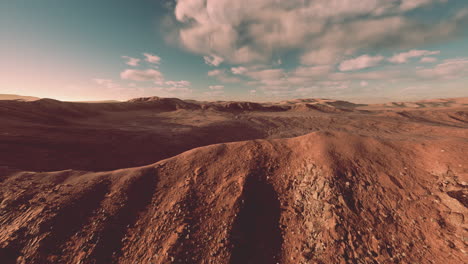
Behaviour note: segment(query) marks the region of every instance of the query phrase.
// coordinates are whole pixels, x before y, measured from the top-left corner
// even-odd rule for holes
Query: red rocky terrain
[[[467,258],[468,115],[468,100],[463,98],[376,105],[360,105],[341,101],[321,99],[294,100],[277,103],[201,102],[159,98],[142,98],[120,103],[73,103],[44,99],[29,102],[0,100],[0,247],[1,263],[316,263],[465,263]]]

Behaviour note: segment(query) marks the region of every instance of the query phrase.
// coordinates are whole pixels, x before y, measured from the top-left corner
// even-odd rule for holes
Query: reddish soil
[[[29,102],[0,100],[0,263],[327,263],[465,263],[467,258],[468,176],[468,108],[466,98],[376,105],[362,105],[330,100],[298,100],[276,103],[215,102],[211,103],[155,98],[144,98],[121,103],[69,103],[46,99]]]

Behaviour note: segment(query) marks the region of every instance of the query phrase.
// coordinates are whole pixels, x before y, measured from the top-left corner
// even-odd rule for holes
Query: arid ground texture
[[[468,98],[461,98],[367,105],[327,99],[302,99],[270,103],[230,102],[203,102],[155,97],[134,99],[126,102],[76,103],[27,97],[22,100],[0,100],[0,262],[28,264],[63,263],[99,264],[104,263],[221,263],[247,264],[356,263],[388,264],[466,263],[468,259]]]

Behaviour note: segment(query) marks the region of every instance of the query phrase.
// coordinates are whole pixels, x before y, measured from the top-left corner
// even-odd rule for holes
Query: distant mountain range
[[[0,94],[0,100],[9,100],[26,101],[35,101],[40,99],[41,98],[30,96],[24,96],[12,94]]]

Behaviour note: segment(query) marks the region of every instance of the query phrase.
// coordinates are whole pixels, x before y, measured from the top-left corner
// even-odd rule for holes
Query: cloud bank
[[[434,19],[430,22],[422,22],[406,14],[410,11],[438,4],[444,4],[448,0],[313,0],[290,0],[286,1],[268,0],[178,0],[174,10],[174,17],[179,27],[175,30],[178,41],[183,47],[192,52],[203,55],[207,64],[217,66],[226,61],[232,64],[247,64],[256,62],[269,63],[274,55],[294,50],[299,52],[299,59],[302,64],[315,65],[334,63],[359,52],[384,48],[410,48],[423,43],[435,42],[450,38],[457,34],[467,23],[467,12],[461,12],[443,20]]]

